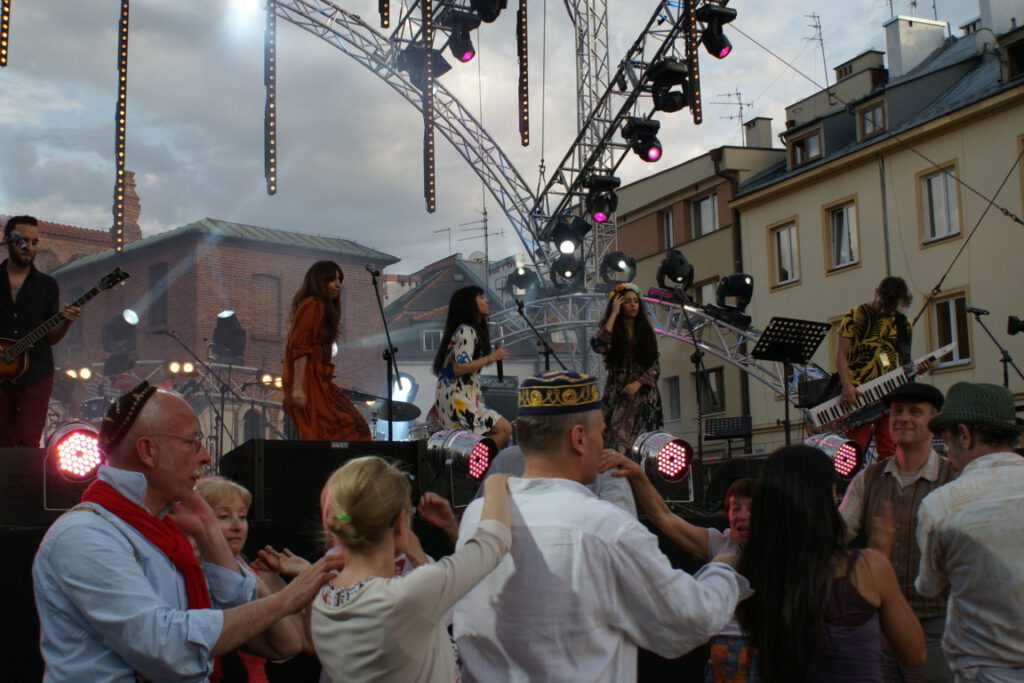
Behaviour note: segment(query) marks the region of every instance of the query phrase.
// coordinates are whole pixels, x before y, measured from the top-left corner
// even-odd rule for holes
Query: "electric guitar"
[[[65,320],[59,312],[44,322],[27,335],[19,340],[0,339],[0,383],[16,381],[28,368],[28,351],[41,339]],[[71,305],[80,307],[102,291],[109,289],[124,281],[129,277],[128,273],[119,268],[115,268],[111,273],[102,278],[98,284],[74,301]]]

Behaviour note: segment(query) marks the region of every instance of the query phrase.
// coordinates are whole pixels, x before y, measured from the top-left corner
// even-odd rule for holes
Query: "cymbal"
[[[380,419],[396,422],[403,422],[417,419],[421,414],[421,410],[415,405],[411,403],[393,400],[392,405],[393,418],[388,416],[387,403],[386,399],[382,399],[372,404],[367,406],[368,410]]]
[[[342,392],[348,397],[354,401],[383,401],[387,399],[371,394],[352,389],[342,389]]]

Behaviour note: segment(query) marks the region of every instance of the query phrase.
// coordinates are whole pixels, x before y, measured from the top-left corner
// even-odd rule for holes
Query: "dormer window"
[[[870,138],[885,131],[886,127],[884,100],[879,100],[859,109],[857,118],[860,137],[862,139]]]
[[[812,132],[794,139],[790,144],[790,157],[791,167],[797,167],[805,164],[822,157],[823,150],[821,130],[819,129]]]

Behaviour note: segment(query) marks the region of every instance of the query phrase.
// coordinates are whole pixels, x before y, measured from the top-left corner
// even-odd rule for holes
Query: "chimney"
[[[890,20],[883,25],[885,29],[889,77],[893,79],[904,76],[915,68],[944,43],[948,29],[948,23],[900,15]]]
[[[980,28],[988,28],[998,36],[1015,29],[1024,21],[1024,11],[1019,0],[979,0]]]
[[[138,222],[141,212],[141,208],[139,196],[136,192],[136,183],[133,171],[126,171],[125,176],[124,199],[124,242],[125,244],[142,239],[141,230]]]
[[[758,148],[770,148],[773,146],[772,141],[771,118],[765,117],[756,117],[743,124],[744,130],[744,146]]]

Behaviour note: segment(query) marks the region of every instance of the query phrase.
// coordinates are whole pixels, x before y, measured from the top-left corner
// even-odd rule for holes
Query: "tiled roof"
[[[149,249],[168,240],[188,234],[199,234],[204,241],[215,241],[219,239],[234,239],[267,244],[305,248],[328,253],[332,252],[349,258],[364,259],[375,264],[388,265],[398,262],[399,258],[346,239],[307,234],[236,223],[210,218],[198,221],[137,240],[126,245],[124,249],[125,253]],[[58,269],[57,273],[64,273],[110,256],[111,249],[78,259]]]

